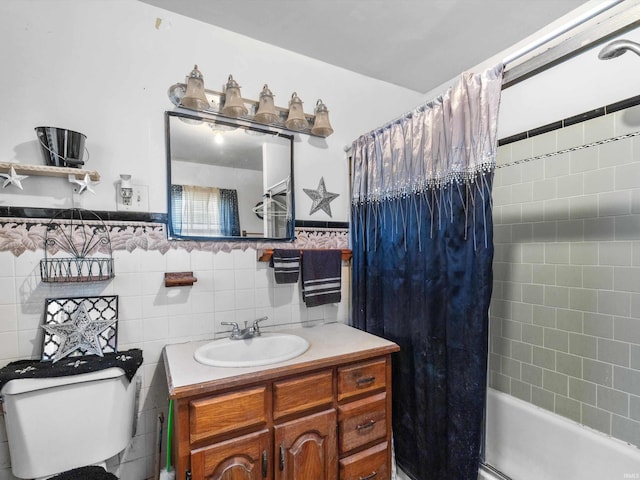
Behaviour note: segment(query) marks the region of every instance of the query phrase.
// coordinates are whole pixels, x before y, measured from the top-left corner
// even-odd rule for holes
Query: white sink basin
[[[266,365],[285,361],[296,357],[304,353],[309,347],[309,343],[303,338],[295,335],[275,333],[263,333],[261,336],[239,340],[232,340],[227,338],[210,342],[198,348],[194,354],[195,360],[206,365],[220,367],[248,367]]]

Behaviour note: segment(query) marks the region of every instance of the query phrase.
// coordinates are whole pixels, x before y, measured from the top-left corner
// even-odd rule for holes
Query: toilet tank
[[[19,478],[34,478],[57,474],[72,469],[102,462],[122,451],[128,444],[133,434],[135,413],[136,387],[135,379],[129,382],[121,368],[113,367],[99,371],[69,376],[11,380],[2,389],[3,407],[13,474]]]

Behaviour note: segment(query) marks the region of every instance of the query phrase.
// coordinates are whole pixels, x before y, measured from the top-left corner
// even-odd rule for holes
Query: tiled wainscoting
[[[640,447],[640,136],[633,136],[640,128],[640,105],[606,115],[501,146],[499,152],[493,193],[495,234],[494,289],[491,307],[490,386],[585,425]]]

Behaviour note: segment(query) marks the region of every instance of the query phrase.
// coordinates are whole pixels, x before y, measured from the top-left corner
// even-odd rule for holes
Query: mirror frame
[[[295,240],[295,211],[294,166],[294,135],[287,133],[281,129],[241,119],[231,118],[216,114],[185,112],[179,109],[165,112],[165,139],[167,174],[166,180],[167,190],[167,230],[168,240],[243,242],[251,241],[256,242],[286,242]],[[290,143],[290,163],[289,167],[290,171],[291,220],[288,222],[286,235],[282,237],[244,236],[199,236],[179,235],[175,233],[172,226],[171,175],[171,136],[170,121],[171,117],[209,122],[213,122],[223,125],[241,128],[265,134],[273,135],[287,139]]]

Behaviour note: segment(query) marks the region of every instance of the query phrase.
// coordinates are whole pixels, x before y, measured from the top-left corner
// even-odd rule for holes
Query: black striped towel
[[[276,283],[281,284],[294,283],[298,282],[300,267],[300,251],[297,249],[274,249],[271,257],[270,264],[274,269],[274,275]]]
[[[307,307],[317,306],[341,301],[341,276],[342,254],[341,250],[303,250],[302,258],[303,299]]]

